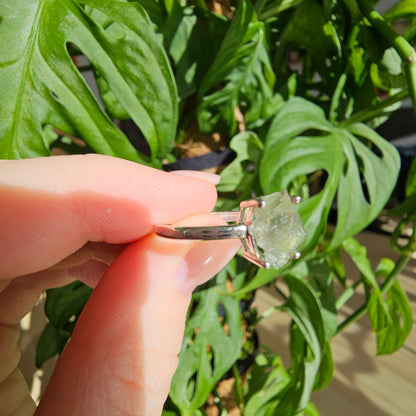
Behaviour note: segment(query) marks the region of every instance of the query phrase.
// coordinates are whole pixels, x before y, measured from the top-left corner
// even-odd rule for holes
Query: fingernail
[[[190,250],[182,261],[177,270],[176,279],[179,291],[185,296],[189,296],[197,286],[204,283],[219,272],[227,264],[237,251],[240,245],[238,240],[226,240],[222,241],[208,241],[202,242],[196,245]]]
[[[176,171],[172,171],[171,173],[176,175],[190,177],[207,181],[217,186],[220,181],[220,177],[219,175],[207,172],[200,171],[184,170],[178,170]]]

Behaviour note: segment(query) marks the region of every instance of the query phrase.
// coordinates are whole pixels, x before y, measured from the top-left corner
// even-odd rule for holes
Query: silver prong
[[[291,258],[294,259],[299,259],[301,257],[301,253],[299,252],[297,252],[293,254]]]
[[[266,205],[266,201],[262,199],[258,199],[257,202],[258,209],[259,208],[264,208]]]
[[[297,204],[301,203],[302,199],[302,197],[300,196],[291,196],[290,198],[292,202],[292,203]]]

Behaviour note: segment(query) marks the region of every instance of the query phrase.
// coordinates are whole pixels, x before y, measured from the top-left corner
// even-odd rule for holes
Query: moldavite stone
[[[251,225],[248,226],[249,232],[255,240],[256,244],[261,250],[265,260],[277,269],[281,267],[289,261],[296,253],[299,246],[305,238],[306,234],[299,215],[286,190],[284,190],[260,198],[266,202],[264,208],[254,208],[251,218]]]

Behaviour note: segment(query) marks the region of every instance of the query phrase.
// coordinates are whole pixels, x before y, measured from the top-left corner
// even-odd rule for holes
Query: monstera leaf
[[[326,225],[331,205],[336,201],[337,213],[337,226],[330,246],[336,247],[344,240],[366,227],[382,210],[395,186],[400,166],[400,158],[393,146],[371,129],[363,124],[353,124],[342,127],[331,124],[326,118],[323,109],[308,101],[297,96],[289,100],[273,121],[268,134],[260,167],[260,181],[265,192],[269,193],[288,188],[291,181],[300,176],[306,176],[318,172],[325,172],[326,179],[318,193],[301,203],[299,210],[308,234],[305,248],[314,246]]]
[[[95,151],[138,161],[144,161],[141,157],[100,106],[75,64],[68,50],[78,50],[88,58],[95,72],[106,81],[112,93],[126,112],[136,123],[147,140],[153,158],[161,157],[170,149],[175,133],[177,118],[177,96],[174,82],[166,56],[152,28],[152,24],[139,4],[120,0],[87,0],[80,3],[75,0],[56,1],[44,0],[17,0],[13,2],[3,2],[0,8],[0,34],[1,38],[0,53],[2,104],[0,108],[0,155],[4,158],[32,157],[50,154],[50,141],[44,127],[51,126],[81,138]]]
[[[228,295],[218,294],[218,290],[215,286],[194,296],[194,304],[190,306],[192,312],[186,326],[182,350],[179,355],[179,365],[171,383],[170,397],[180,410],[182,415],[192,415],[201,406],[205,403],[211,391],[238,358],[241,351],[243,336],[239,301]],[[220,317],[219,311],[223,309],[225,317]]]
[[[198,108],[198,120],[201,130],[208,133],[215,131],[223,131],[231,135],[235,133],[237,129],[235,111],[238,106],[243,113],[246,126],[250,129],[259,127],[267,121],[276,111],[282,100],[279,95],[274,94],[275,76],[270,60],[267,42],[267,32],[265,24],[256,20],[253,6],[248,2],[242,2],[237,10],[217,55],[205,76],[198,92],[200,102]]]

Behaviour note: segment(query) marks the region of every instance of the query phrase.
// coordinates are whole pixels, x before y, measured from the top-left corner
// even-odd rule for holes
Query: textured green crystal
[[[260,198],[266,202],[264,208],[254,208],[251,218],[251,223],[248,228],[258,247],[262,253],[264,260],[268,262],[277,269],[281,267],[289,261],[297,253],[297,249],[304,240],[306,235],[301,219],[288,193],[284,190]]]

